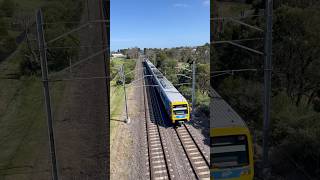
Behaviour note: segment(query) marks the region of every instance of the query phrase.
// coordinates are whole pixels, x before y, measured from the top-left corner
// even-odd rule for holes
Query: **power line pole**
[[[86,0],[87,12],[87,20],[90,21],[90,13],[89,4],[89,0]]]
[[[121,66],[122,79],[124,91],[125,99],[125,103],[126,117],[125,121],[128,123],[130,123],[130,120],[128,116],[127,100],[126,89],[125,80],[126,82],[125,78],[125,74],[124,65]]]
[[[264,179],[268,179],[270,174],[268,158],[269,149],[268,145],[269,133],[270,119],[270,115],[271,87],[272,65],[272,26],[273,4],[273,0],[266,0],[266,8],[265,13],[266,17],[265,48],[265,52],[264,73],[264,107],[263,140],[263,175]]]
[[[36,25],[37,23],[37,31],[38,43],[40,54],[41,66],[44,91],[45,102],[46,106],[47,116],[48,131],[50,144],[50,151],[52,167],[52,179],[54,180],[58,180],[57,165],[55,147],[54,134],[53,125],[53,121],[51,109],[51,101],[49,89],[48,78],[47,55],[46,57],[46,45],[43,28],[43,17],[41,9],[37,11]]]
[[[196,72],[195,72],[196,70],[195,65],[196,67],[195,62],[195,60],[193,60],[192,73],[192,115],[191,113],[192,120],[194,119],[194,115],[195,109],[194,110],[195,106],[195,100],[196,102],[195,97],[195,80],[196,82],[195,76]]]

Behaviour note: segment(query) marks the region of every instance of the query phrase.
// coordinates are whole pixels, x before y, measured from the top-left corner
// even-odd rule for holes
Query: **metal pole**
[[[266,21],[265,44],[265,52],[264,73],[264,111],[263,132],[263,175],[264,179],[269,179],[270,172],[269,167],[268,150],[269,152],[268,141],[269,137],[270,115],[271,89],[272,57],[272,24],[273,4],[273,0],[266,0],[266,9],[265,13],[266,17]]]
[[[46,54],[46,46],[43,28],[43,17],[41,9],[37,12],[36,24],[37,22],[37,36],[38,44],[40,52],[40,56],[42,73],[44,92],[47,116],[48,130],[50,145],[50,151],[52,167],[52,179],[54,180],[58,180],[57,165],[55,147],[54,137],[53,122],[52,114],[51,109],[51,104],[49,88],[48,79],[47,57]]]
[[[126,122],[129,123],[128,111],[127,104],[127,97],[126,92],[125,77],[125,73],[124,66],[123,64],[121,69],[122,69],[123,82],[124,92],[125,98],[125,102],[126,116]]]
[[[72,73],[72,60],[70,56],[69,61],[70,74],[71,73]],[[71,74],[71,75],[72,75],[73,74]]]
[[[90,13],[89,4],[89,0],[86,0],[87,10],[87,21],[90,21]]]
[[[195,100],[196,102],[195,97],[195,80],[196,82],[195,76],[196,72],[195,72],[196,70],[195,65],[196,67],[195,62],[195,60],[193,60],[192,73],[192,108],[191,117],[192,121],[194,119],[194,115],[195,109],[194,110],[195,106]]]

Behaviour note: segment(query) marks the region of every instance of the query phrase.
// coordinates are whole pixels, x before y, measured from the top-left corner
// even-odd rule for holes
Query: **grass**
[[[32,171],[37,162],[38,155],[41,154],[48,153],[48,147],[47,143],[48,139],[46,118],[45,114],[42,83],[39,77],[29,76],[31,77],[22,77],[20,79],[0,79],[0,147],[1,151],[0,156],[0,180],[4,180],[6,175],[11,175],[10,177],[17,179],[24,179],[29,175],[25,173]],[[21,54],[19,53],[14,54],[4,61],[0,63],[0,77],[5,77],[11,74],[19,74],[19,62],[21,59]],[[61,99],[65,85],[58,83],[51,86],[52,101],[57,102]],[[50,167],[43,166],[42,169],[50,169]]]
[[[111,121],[110,126],[110,128],[111,144],[114,137],[115,133],[120,121],[124,121],[125,114],[124,113],[125,102],[124,101],[124,91],[123,86],[117,86],[113,81],[110,85],[111,87],[110,106]],[[132,90],[132,87],[130,86],[126,88],[127,96],[128,98],[128,96]]]
[[[45,119],[43,107],[42,87],[38,78],[29,78],[21,82],[13,80],[1,80],[0,85],[2,87],[10,87],[8,88],[1,88],[1,94],[7,95],[7,97],[1,97],[3,103],[1,103],[0,134],[1,139],[0,144],[1,153],[0,154],[0,166],[2,170],[0,171],[0,179],[4,178],[1,174],[12,173],[20,169],[9,169],[13,167],[32,167],[38,153],[39,147],[43,146],[47,138]]]
[[[1,174],[10,174],[21,173],[32,170],[32,168],[35,164],[37,160],[37,155],[48,152],[47,145],[48,138],[47,133],[47,126],[44,105],[42,84],[39,78],[34,77],[27,78],[22,82],[14,80],[4,80],[0,81],[0,86],[9,88],[1,88],[1,95],[6,96],[0,98],[3,100],[1,104],[0,125],[0,147],[1,151],[0,155],[0,180],[5,178]],[[61,92],[64,86],[62,84],[58,84],[53,87],[54,92]],[[61,97],[62,93],[52,93],[53,100],[59,101]],[[51,167],[42,167],[45,169],[49,169]]]
[[[9,179],[30,179],[29,175],[32,175],[31,171],[39,171],[50,170],[51,167],[46,164],[37,165],[39,157],[48,157],[49,163],[49,157],[47,123],[44,105],[43,92],[43,86],[39,77],[29,76],[31,77],[22,77],[20,79],[0,79],[0,180]],[[20,74],[19,65],[23,56],[21,51],[24,47],[24,43],[21,43],[13,54],[6,59],[0,62],[0,77],[11,77],[10,75]],[[22,12],[21,15],[26,14],[35,15],[35,9],[47,2],[40,0],[14,0],[18,5],[19,9],[18,13]],[[50,86],[53,112],[61,101],[65,85],[62,83],[56,83]],[[13,35],[17,35],[21,32],[12,31],[8,32]],[[39,166],[43,169],[34,169]]]
[[[124,108],[124,91],[123,86],[119,85],[116,85],[116,81],[117,79],[110,81],[111,92],[110,90],[110,108],[111,120],[110,129],[111,141],[113,140],[116,130],[119,124],[119,120],[122,121],[124,120],[123,112]],[[135,62],[133,59],[113,58],[112,61],[112,67],[119,67],[124,64],[126,71],[126,72],[133,71],[135,66]],[[127,96],[128,96],[132,89],[130,85],[126,90],[127,92]]]

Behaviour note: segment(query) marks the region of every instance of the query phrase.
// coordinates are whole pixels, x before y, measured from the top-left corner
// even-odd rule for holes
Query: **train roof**
[[[212,88],[211,89],[211,95],[212,93],[210,108],[210,124],[211,128],[215,128],[234,127],[247,127],[244,121],[228,103]]]
[[[184,97],[163,74],[148,60],[145,60],[153,72],[157,77],[158,81],[159,81],[162,88],[165,92],[168,98],[171,102],[182,102],[187,101]]]

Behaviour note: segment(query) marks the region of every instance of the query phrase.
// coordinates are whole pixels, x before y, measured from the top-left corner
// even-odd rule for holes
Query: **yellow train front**
[[[149,60],[145,59],[144,63],[149,75],[152,75],[152,80],[158,93],[160,96],[163,105],[170,119],[173,124],[180,124],[186,122],[190,120],[190,106],[188,102],[180,92],[174,87],[170,81],[166,79],[163,75]]]
[[[216,180],[252,180],[254,176],[254,172],[253,149],[252,139],[248,128],[245,123],[237,113],[212,89],[213,98],[211,101],[210,137],[211,143],[211,149],[210,154],[211,164],[210,168],[211,174],[211,179]]]
[[[180,124],[186,122],[190,120],[190,109],[189,105],[187,101],[180,101],[182,102],[176,101],[172,101],[171,104],[171,106],[169,110],[168,115],[170,112],[170,115],[169,116],[173,124]]]

